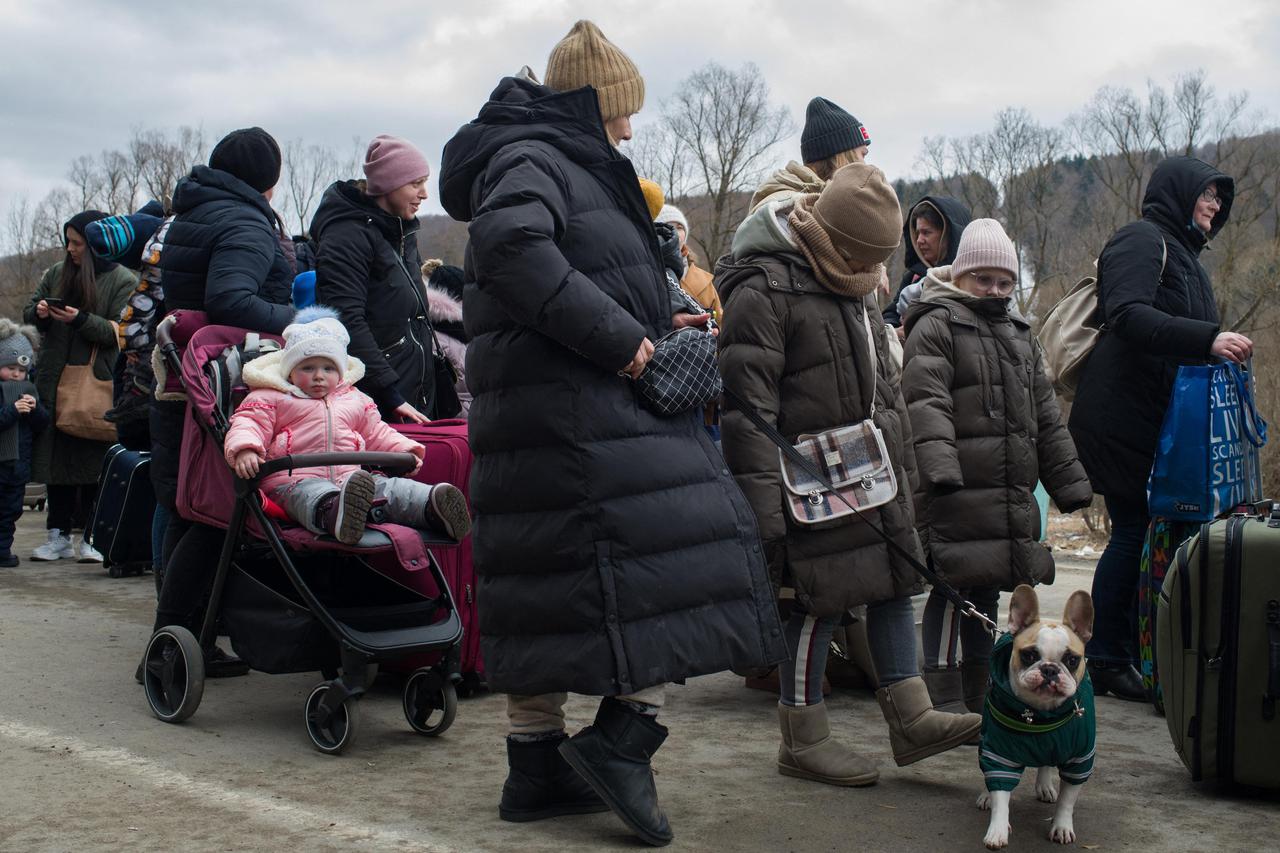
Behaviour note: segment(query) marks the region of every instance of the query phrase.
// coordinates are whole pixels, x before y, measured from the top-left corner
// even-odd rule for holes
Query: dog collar
[[[1077,718],[1085,716],[1086,710],[1080,703],[1078,699],[1073,699],[1074,709],[1060,718],[1049,722],[1035,722],[1035,711],[1025,707],[1020,717],[1011,716],[998,709],[988,696],[986,703],[987,708],[994,720],[1004,728],[1013,731],[1023,733],[1038,734],[1051,732],[1063,727]]]

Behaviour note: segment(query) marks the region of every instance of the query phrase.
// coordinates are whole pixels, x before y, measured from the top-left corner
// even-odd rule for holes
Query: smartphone
[[[64,299],[55,297],[46,297],[45,301],[48,307],[63,310],[67,308],[67,303]]]

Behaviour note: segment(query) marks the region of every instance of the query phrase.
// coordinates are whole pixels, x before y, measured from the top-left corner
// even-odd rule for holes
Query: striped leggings
[[[779,665],[781,704],[793,707],[822,703],[822,682],[833,632],[840,621],[839,617],[816,618],[794,608],[784,627],[784,641],[791,652],[790,659]],[[904,597],[869,605],[867,609],[868,646],[882,687],[918,675],[917,647],[911,598]]]
[[[971,660],[990,660],[994,641],[978,620],[963,616],[950,601],[936,591],[931,591],[927,601],[922,624],[922,640],[925,667],[929,668],[954,667],[962,657]],[[982,587],[962,590],[962,595],[974,604],[977,610],[995,621],[998,617],[1000,591],[998,587]]]

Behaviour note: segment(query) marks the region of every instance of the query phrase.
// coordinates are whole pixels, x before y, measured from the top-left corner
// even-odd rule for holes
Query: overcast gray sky
[[[132,127],[202,126],[211,141],[237,126],[262,125],[282,142],[297,137],[348,151],[352,138],[392,132],[415,141],[435,166],[451,132],[473,117],[498,79],[528,63],[541,75],[549,50],[579,17],[590,17],[635,60],[645,77],[648,97],[637,126],[651,120],[682,78],[712,58],[732,67],[753,60],[763,69],[775,102],[789,106],[798,125],[809,97],[822,94],[855,113],[872,135],[871,159],[894,178],[912,174],[923,136],[983,131],[1002,106],[1026,106],[1041,122],[1058,123],[1105,84],[1144,89],[1149,78],[1168,86],[1176,74],[1202,67],[1219,92],[1249,90],[1253,106],[1280,117],[1280,5],[1272,0],[1158,0],[861,0],[852,3],[805,0],[655,0],[591,3],[566,0],[476,0],[443,3],[403,0],[243,0],[192,2],[177,0],[0,0],[0,214],[18,193],[36,200],[64,180],[73,157],[125,145]]]

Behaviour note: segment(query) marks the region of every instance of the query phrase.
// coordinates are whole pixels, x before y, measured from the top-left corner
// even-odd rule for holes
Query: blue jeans
[[[870,605],[867,609],[868,646],[881,688],[919,675],[914,613],[910,597],[903,597]]]
[[[1112,528],[1111,538],[1097,565],[1092,586],[1092,595],[1095,614],[1094,633],[1086,648],[1088,659],[1108,665],[1137,664],[1137,594],[1140,572],[1140,562],[1149,517],[1146,505],[1115,499],[1108,496],[1105,501]]]

